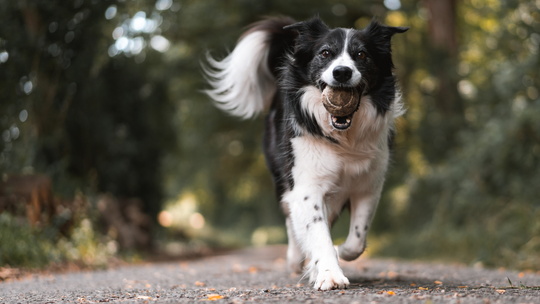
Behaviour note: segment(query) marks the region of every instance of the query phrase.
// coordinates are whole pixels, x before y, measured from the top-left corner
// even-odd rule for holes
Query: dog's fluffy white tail
[[[208,52],[206,55],[208,66],[203,65],[203,69],[206,75],[207,80],[213,89],[203,91],[216,101],[216,106],[221,109],[226,111],[233,115],[246,119],[253,117],[261,112],[270,105],[276,90],[276,80],[272,73],[268,64],[268,58],[270,50],[270,44],[269,33],[262,31],[253,31],[242,38],[238,43],[234,50],[227,57],[220,61],[214,59]]]

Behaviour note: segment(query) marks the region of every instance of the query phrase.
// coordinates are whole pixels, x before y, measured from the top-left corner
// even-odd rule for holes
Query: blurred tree
[[[460,44],[457,55],[458,63],[446,72],[451,80],[455,72],[459,76],[456,87],[463,102],[463,122],[456,131],[455,143],[448,145],[431,135],[427,137],[424,128],[446,124],[448,116],[441,116],[438,109],[430,107],[436,97],[433,72],[418,65],[412,75],[415,82],[406,84],[407,100],[410,107],[406,117],[406,139],[398,139],[412,145],[407,147],[409,172],[406,183],[386,192],[394,208],[385,214],[390,217],[386,222],[389,237],[380,253],[418,258],[427,256],[482,263],[489,266],[501,265],[524,269],[540,269],[537,253],[540,248],[540,203],[536,186],[540,181],[540,125],[536,119],[540,110],[540,101],[538,94],[540,64],[538,56],[540,41],[540,5],[529,1],[490,1],[472,0],[461,3],[457,9]],[[405,16],[414,23],[417,16],[425,19],[422,8],[412,8]],[[441,147],[447,149],[446,153],[433,153]],[[416,135],[423,139],[420,145],[417,140]],[[427,58],[437,54],[424,54]]]
[[[103,1],[74,1],[64,4],[51,1],[2,2],[0,13],[2,24],[0,31],[0,50],[8,54],[0,69],[2,109],[1,126],[4,132],[0,165],[3,172],[43,172],[52,177],[56,192],[72,198],[75,188],[93,192],[109,192],[120,197],[140,197],[144,203],[144,210],[155,215],[159,211],[162,198],[160,171],[161,157],[166,150],[174,147],[174,133],[170,125],[172,110],[163,75],[151,73],[153,67],[160,62],[159,52],[151,50],[144,57],[118,56],[107,51],[113,40],[111,34],[115,26],[106,15],[112,7],[115,13],[129,10],[144,3],[118,3],[119,7]],[[153,7],[154,1],[148,1]]]

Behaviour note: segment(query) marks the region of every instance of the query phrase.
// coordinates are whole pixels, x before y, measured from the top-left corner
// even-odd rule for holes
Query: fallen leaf
[[[388,291],[387,294],[390,294],[388,295],[394,296],[395,294],[396,293],[392,291]]]
[[[205,286],[206,284],[202,282],[198,281],[196,281],[195,284],[197,286]]]
[[[410,286],[414,286],[413,287],[417,285],[415,283],[411,283]]]
[[[522,272],[519,273],[519,278],[523,278],[524,277],[524,273]]]
[[[495,291],[500,294],[504,294],[506,291],[507,290],[500,289]]]
[[[224,298],[221,295],[217,294],[211,294],[207,295],[209,300],[211,301],[215,301]]]
[[[438,285],[442,285],[443,283],[440,281],[436,280],[435,279],[434,284]]]
[[[421,290],[427,291],[429,289],[424,287],[419,287],[420,291]]]
[[[254,274],[258,273],[257,272],[257,268],[253,266],[249,268],[249,273]]]
[[[458,288],[468,288],[468,286],[458,286]]]

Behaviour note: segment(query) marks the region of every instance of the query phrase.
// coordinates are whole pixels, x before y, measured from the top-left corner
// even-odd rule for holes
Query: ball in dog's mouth
[[[356,88],[346,88],[326,86],[322,93],[323,104],[326,110],[330,113],[331,123],[333,127],[339,130],[344,130],[350,127],[352,120],[352,115],[358,108],[360,100],[360,91]]]

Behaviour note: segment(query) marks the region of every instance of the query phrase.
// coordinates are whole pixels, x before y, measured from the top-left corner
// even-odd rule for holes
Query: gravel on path
[[[286,247],[280,246],[244,249],[218,256],[206,257],[195,260],[131,265],[107,270],[48,275],[37,275],[18,281],[0,283],[0,303],[89,303],[112,302],[141,303],[191,303],[203,301],[215,301],[219,303],[424,303],[540,303],[540,273],[482,269],[468,267],[457,264],[452,265],[435,263],[409,262],[384,259],[361,258],[353,262],[342,262],[342,268],[352,284],[348,289],[323,292],[314,290],[305,279],[297,275],[291,275],[287,268],[285,259]],[[513,284],[513,288],[509,283],[508,278]]]

